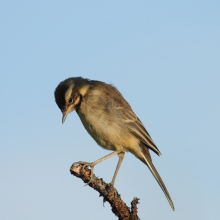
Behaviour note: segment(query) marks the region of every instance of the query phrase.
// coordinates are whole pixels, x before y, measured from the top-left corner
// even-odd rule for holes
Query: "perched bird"
[[[119,158],[118,164],[113,177],[111,184],[114,185],[115,179],[125,154],[127,151],[133,154],[145,164],[146,164],[157,181],[164,193],[173,210],[174,210],[174,205],[166,187],[152,162],[149,149],[153,151],[158,155],[162,155],[156,146],[143,124],[135,114],[128,103],[117,89],[113,86],[100,81],[91,80],[80,77],[76,77],[72,78],[68,78],[60,83],[55,90],[55,100],[63,115],[62,120],[63,124],[68,114],[69,113],[75,110],[80,118],[86,130],[100,146],[114,152],[92,163],[84,162],[78,162],[73,165],[80,164],[91,167],[91,179],[93,176],[93,169],[95,165],[112,156],[118,154]]]

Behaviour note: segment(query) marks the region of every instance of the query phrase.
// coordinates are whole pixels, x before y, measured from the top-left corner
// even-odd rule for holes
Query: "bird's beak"
[[[62,123],[64,123],[68,114],[76,109],[74,107],[73,105],[70,106],[65,108],[61,110],[63,114],[62,121]]]
[[[63,124],[64,123],[66,118],[68,114],[67,112],[63,112],[62,123]]]

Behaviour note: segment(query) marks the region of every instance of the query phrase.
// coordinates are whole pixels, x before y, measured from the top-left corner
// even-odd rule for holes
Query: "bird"
[[[81,77],[70,77],[59,83],[54,92],[55,97],[55,101],[62,113],[62,123],[64,123],[68,114],[75,110],[87,132],[91,135],[98,145],[105,149],[113,151],[113,152],[91,163],[79,161],[72,165],[80,164],[91,167],[91,181],[93,176],[93,170],[95,165],[115,155],[119,156],[118,163],[112,180],[110,184],[114,185],[115,181],[117,175],[125,154],[125,152],[130,152],[147,166],[155,178],[165,195],[172,209],[175,210],[174,205],[167,189],[162,179],[153,164],[149,149],[160,156],[161,154],[151,137],[140,120],[133,111],[130,105],[124,98],[117,88],[110,84],[105,83],[101,81],[93,80]]]

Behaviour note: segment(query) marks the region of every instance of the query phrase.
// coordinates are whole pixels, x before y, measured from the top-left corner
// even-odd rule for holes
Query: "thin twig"
[[[139,199],[135,197],[131,203],[131,211],[130,209],[124,202],[121,198],[120,195],[115,188],[115,187],[110,184],[105,183],[101,178],[97,178],[94,174],[94,176],[91,182],[89,182],[90,180],[91,170],[87,167],[83,167],[83,165],[76,165],[78,166],[71,167],[70,171],[72,175],[82,179],[83,181],[95,190],[99,192],[101,197],[102,195],[103,197],[103,201],[105,202],[109,202],[112,208],[112,212],[117,216],[119,220],[138,220],[139,218],[137,215],[137,206]]]

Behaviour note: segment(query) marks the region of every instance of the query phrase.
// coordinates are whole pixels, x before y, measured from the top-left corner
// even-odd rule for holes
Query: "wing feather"
[[[147,147],[151,149],[153,151],[158,155],[162,155],[161,154],[159,150],[156,146],[151,137],[140,120],[139,119],[134,113],[131,109],[130,111],[123,111],[123,119],[125,123],[127,123],[129,131],[137,138]]]

